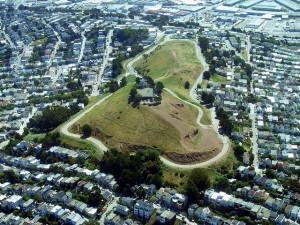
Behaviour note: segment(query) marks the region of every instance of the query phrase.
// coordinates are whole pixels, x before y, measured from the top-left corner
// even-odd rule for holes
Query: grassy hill
[[[170,41],[161,46],[159,46],[151,53],[135,63],[134,67],[139,73],[143,75],[147,75],[151,77],[156,81],[163,81],[164,86],[174,91],[178,95],[183,98],[189,100],[189,90],[184,89],[184,85],[187,80],[192,86],[197,79],[199,75],[203,69],[201,64],[196,54],[195,47],[193,43],[186,41]],[[204,115],[201,121],[204,124],[210,124],[210,118],[209,113],[203,106]]]
[[[207,151],[216,147],[215,138],[207,138],[208,132],[201,130],[197,125],[195,121],[197,116],[197,110],[193,107],[180,101],[164,91],[162,98],[162,104],[150,107],[141,105],[134,109],[128,102],[129,92],[133,86],[132,84],[115,92],[109,99],[98,106],[80,120],[71,128],[73,132],[78,132],[84,124],[88,124],[92,126],[93,130],[93,135],[101,140],[109,147],[124,150],[134,150],[142,146],[156,147],[167,152],[174,152],[181,153]],[[203,141],[206,143],[200,145]]]

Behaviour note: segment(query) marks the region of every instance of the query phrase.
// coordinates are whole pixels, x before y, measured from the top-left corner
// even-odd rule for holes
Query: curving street
[[[192,103],[182,99],[178,96],[171,90],[167,88],[164,89],[173,96],[187,104],[194,106],[198,111],[198,115],[196,121],[198,125],[207,129],[213,129],[223,143],[223,147],[219,154],[212,158],[204,162],[197,163],[191,164],[181,164],[173,162],[166,158],[162,156],[160,156],[161,161],[167,166],[179,169],[192,169],[197,168],[206,167],[213,164],[217,162],[227,155],[230,148],[230,142],[228,137],[221,135],[218,131],[218,125],[219,121],[212,115],[212,125],[204,125],[200,122],[203,115],[203,110],[198,106]],[[93,105],[89,108],[76,116],[69,121],[61,127],[60,131],[64,134],[71,137],[76,138],[81,138],[81,135],[71,133],[67,130],[71,127],[71,125],[75,123],[93,109],[100,104],[110,97],[113,94],[111,94],[98,101]],[[198,57],[200,61],[204,67],[204,69],[199,76],[197,80],[193,85],[190,91],[190,97],[195,101],[197,101],[195,91],[196,93],[197,84],[202,81],[203,73],[204,71],[208,70],[208,66],[201,52],[200,48],[195,41],[189,41],[195,44],[196,52]],[[131,74],[138,76],[137,72],[133,69],[133,64],[143,57],[144,54],[148,54],[157,48],[158,44],[137,57],[130,61],[127,65],[127,72],[122,76],[127,76]],[[103,151],[107,151],[108,149],[101,141],[92,137],[86,139],[94,144],[99,150]],[[168,41],[171,41],[170,37],[166,36],[165,40],[159,44],[161,45]]]
[[[111,94],[98,101],[93,105],[87,109],[83,111],[79,114],[63,125],[60,129],[61,132],[66,135],[70,137],[81,139],[81,135],[75,134],[68,131],[69,128],[75,123],[92,110],[97,106],[103,102],[111,96],[113,94]],[[101,141],[95,138],[91,137],[90,137],[86,139],[84,139],[91,142],[97,146],[101,151],[107,151],[108,149]]]
[[[227,155],[228,151],[230,147],[230,143],[229,138],[220,134],[214,129],[213,129],[221,140],[223,144],[222,150],[221,150],[219,154],[212,158],[204,162],[197,163],[191,164],[179,164],[171,161],[166,158],[161,156],[160,158],[161,160],[165,165],[179,169],[192,169],[197,168],[206,167],[213,164],[217,162]],[[203,115],[203,113],[202,109],[198,106],[194,104],[182,99],[178,96],[171,90],[167,88],[165,88],[166,91],[174,97],[185,103],[190,105],[194,107],[198,110],[198,115],[196,121],[196,122],[199,126],[204,128],[206,129],[210,129],[213,127],[210,125],[204,125],[200,122]],[[214,121],[218,122],[217,120]]]

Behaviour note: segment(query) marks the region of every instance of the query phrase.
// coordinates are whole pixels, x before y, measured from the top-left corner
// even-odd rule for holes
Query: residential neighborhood
[[[151,1],[121,0],[80,0],[70,1],[0,0],[0,224],[105,224],[109,225],[158,224],[209,224],[213,225],[274,224],[279,225],[300,224],[300,0],[188,0],[155,0]],[[219,149],[215,148],[210,158],[204,152],[185,152],[170,143],[174,151],[169,152],[151,143],[149,132],[154,132],[156,139],[172,140],[178,132],[184,138],[174,141],[185,147],[203,145],[194,137],[210,130],[214,133]],[[144,128],[138,132],[147,136],[147,144],[141,144],[137,138],[134,144],[130,143],[128,136],[134,136],[134,123],[127,125],[120,119],[124,114]],[[121,126],[113,135],[102,127],[96,127],[97,119],[88,124],[86,117],[92,114],[105,119],[105,127],[109,123]],[[127,86],[128,92],[124,98],[136,114],[127,115],[125,106],[119,111],[114,111],[113,104],[121,104],[115,96],[119,97]],[[159,129],[153,129],[147,119],[159,114],[163,114]],[[176,47],[169,49],[172,63],[167,70],[163,65],[168,59],[165,48],[170,43],[177,43]],[[152,58],[161,52],[165,55],[152,67],[148,65]],[[167,156],[174,154],[193,162],[180,163]],[[198,71],[197,78],[192,81],[179,76]],[[185,120],[189,121],[188,128],[194,131],[184,135],[185,130],[182,125]],[[171,124],[177,131],[169,130],[168,136],[164,133],[167,129],[165,124]],[[105,104],[107,112],[93,112]],[[199,63],[190,70],[184,68],[189,63]],[[113,142],[118,135],[126,137],[116,144]],[[173,97],[182,103],[165,103]],[[189,57],[186,62],[179,62],[182,56]],[[193,52],[189,50],[188,44],[196,47]],[[196,114],[196,125],[191,122]],[[117,115],[114,120],[110,115]],[[133,130],[128,133],[125,128]]]

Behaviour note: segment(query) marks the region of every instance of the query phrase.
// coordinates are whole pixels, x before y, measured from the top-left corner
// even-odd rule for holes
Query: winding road
[[[103,102],[111,96],[112,94],[109,95],[103,98],[98,101],[93,105],[87,109],[83,111],[79,114],[63,125],[60,130],[62,133],[70,137],[77,138],[81,139],[81,135],[75,134],[68,131],[69,128],[75,123],[83,117],[97,106]],[[108,148],[99,140],[95,138],[91,137],[84,139],[94,144],[99,149],[104,152],[108,150]]]
[[[171,90],[165,87],[165,91],[166,91],[181,101],[193,106],[198,110],[198,115],[196,121],[198,125],[207,129],[213,129],[223,143],[223,147],[219,154],[212,158],[206,161],[192,164],[181,164],[173,162],[166,158],[162,156],[160,156],[161,161],[167,166],[179,169],[192,169],[197,168],[206,167],[213,164],[217,162],[227,155],[230,148],[230,142],[228,137],[221,135],[218,131],[218,119],[217,121],[213,115],[212,120],[212,125],[204,125],[200,122],[203,115],[203,110],[198,106],[192,103],[182,99]],[[89,108],[76,116],[62,126],[61,131],[65,135],[76,138],[81,138],[81,135],[71,133],[67,130],[71,127],[71,125],[75,123],[93,109],[111,96],[112,94],[98,101],[93,105]],[[199,76],[197,80],[192,87],[190,91],[190,96],[193,100],[197,101],[196,90],[198,82],[199,84],[202,80],[204,70],[208,70],[208,66],[202,54],[200,48],[195,41],[189,41],[195,44],[197,56],[204,67],[204,69]],[[131,74],[138,76],[137,72],[134,70],[133,66],[135,62],[142,58],[144,54],[148,54],[156,49],[157,45],[156,45],[137,57],[130,61],[127,65],[127,72],[122,76],[127,76]],[[90,141],[102,151],[107,151],[108,149],[101,141],[92,137],[85,139]],[[159,44],[160,46],[166,42],[171,40],[169,36],[166,36],[165,40]]]
[[[221,150],[219,154],[212,158],[204,162],[202,162],[191,164],[181,164],[173,162],[166,158],[161,156],[160,158],[163,163],[168,166],[180,169],[192,169],[197,168],[206,167],[213,164],[217,162],[227,155],[228,151],[230,147],[230,143],[229,138],[218,133],[218,130],[213,129],[221,140],[223,144],[222,150]],[[207,129],[211,129],[215,127],[216,126],[208,125],[204,125],[200,122],[203,115],[203,111],[202,111],[201,107],[198,106],[188,101],[182,99],[171,90],[167,88],[164,88],[165,92],[166,91],[174,97],[185,103],[190,105],[194,107],[198,110],[198,115],[196,121],[196,122],[199,126],[204,128]],[[218,122],[217,119],[216,122]]]

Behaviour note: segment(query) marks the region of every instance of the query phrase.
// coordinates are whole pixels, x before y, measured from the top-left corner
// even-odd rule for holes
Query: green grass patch
[[[97,148],[93,143],[83,139],[73,138],[75,137],[70,137],[62,133],[60,133],[61,137],[60,137],[62,145],[64,145],[64,144],[73,149],[80,150],[87,150],[91,156],[92,156],[100,160],[103,154],[102,151]]]
[[[211,76],[210,80],[217,83],[225,83],[227,81],[226,77],[220,75],[214,74],[215,75]]]
[[[170,41],[161,46],[159,46],[152,52],[148,56],[143,58],[134,64],[135,69],[143,68],[141,69],[150,71],[147,75],[152,77],[155,81],[159,81],[163,82],[164,86],[170,89],[175,92],[178,96],[184,100],[194,103],[190,98],[189,94],[189,90],[184,88],[184,84],[187,80],[190,84],[192,86],[202,71],[203,67],[199,61],[197,57],[194,44],[190,42],[184,41]],[[200,122],[206,125],[212,124],[210,119],[209,110],[197,103],[203,110],[204,114]]]
[[[150,70],[147,75],[151,76],[154,80],[163,82],[165,86],[189,98],[189,90],[184,89],[184,83],[187,81],[192,85],[196,80],[203,69],[203,68],[197,57],[194,44],[190,42],[186,41],[169,41],[163,45],[159,46],[152,52],[148,56],[143,58],[134,64],[135,69],[139,71],[139,68]]]
[[[190,171],[186,170],[179,170],[165,166],[164,165],[162,169],[163,173],[163,179],[165,183],[166,184],[173,185],[179,191],[177,192],[184,193],[185,191],[185,186],[184,186],[187,180]]]
[[[181,149],[178,132],[168,123],[163,120],[153,113],[149,107],[144,106],[140,106],[137,108],[133,108],[131,104],[128,104],[128,99],[130,90],[134,85],[127,85],[127,86],[119,90],[112,95],[109,100],[96,107],[78,122],[80,124],[90,124],[94,129],[98,128],[102,134],[110,136],[107,138],[101,138],[100,136],[96,137],[100,139],[106,144],[111,147],[128,149],[128,145],[145,146],[156,146],[162,149]]]
[[[32,46],[33,47],[41,44],[41,45],[45,43],[46,42],[48,38],[46,37],[42,39],[39,39],[33,42],[33,44],[32,42],[30,46]]]
[[[233,143],[231,143],[231,148],[227,156],[220,161],[216,164],[212,165],[213,166],[209,167],[217,171],[218,171],[223,174],[225,174],[231,171],[236,167],[239,165],[241,165],[241,162],[235,157],[233,149]]]
[[[242,58],[246,61],[248,60],[248,54],[246,50],[241,50],[240,55],[241,53]]]
[[[24,140],[27,141],[32,142],[36,139],[39,141],[44,138],[46,134],[45,133],[41,133],[37,134],[30,133],[24,137]]]
[[[201,83],[201,88],[207,88],[208,84],[209,81],[205,79],[203,79]]]
[[[198,112],[195,107],[186,104],[166,92],[163,92],[161,105],[155,106],[147,106],[141,105],[134,109],[128,102],[129,93],[134,84],[130,84],[114,93],[108,100],[97,106],[85,116],[78,121],[73,131],[77,130],[77,126],[82,126],[88,123],[96,132],[94,136],[104,142],[103,143],[111,148],[116,148],[125,151],[138,148],[141,146],[154,147],[166,151],[174,151],[180,153],[186,153],[187,150],[192,150],[199,147],[199,143],[202,136],[200,135],[192,139],[184,139],[185,146],[181,142],[182,140],[181,133],[184,129],[186,133],[199,126],[195,123]],[[178,122],[172,117],[175,110],[179,119]],[[183,104],[179,111],[175,106]]]

